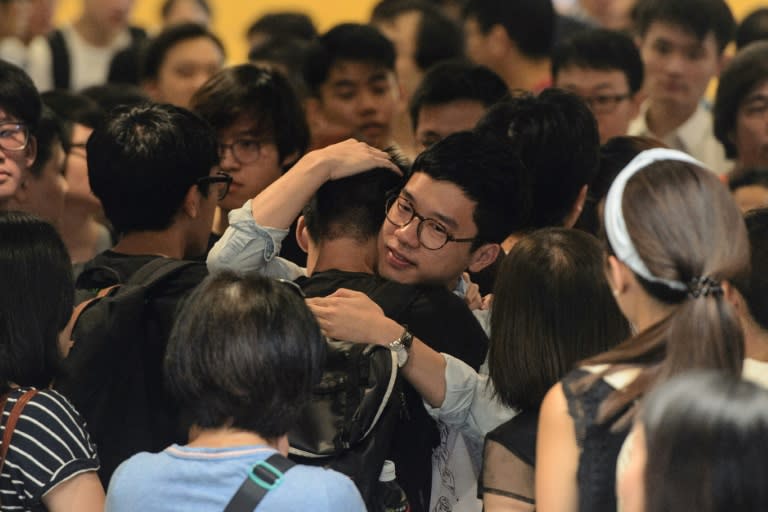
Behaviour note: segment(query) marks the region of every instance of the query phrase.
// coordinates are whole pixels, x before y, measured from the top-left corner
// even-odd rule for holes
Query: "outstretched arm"
[[[378,345],[386,347],[403,333],[403,326],[386,316],[379,306],[363,293],[344,289],[340,289],[328,297],[308,299],[307,302],[315,315],[321,328],[328,336],[338,339]],[[444,402],[446,391],[445,373],[446,363],[442,355],[425,344],[421,340],[414,338],[407,361],[401,372],[431,406],[440,407]]]
[[[400,175],[399,169],[390,159],[387,153],[353,139],[347,140],[306,154],[288,171],[251,201],[252,217],[258,225],[281,229],[287,229],[299,215],[302,209],[322,185],[328,181],[354,175],[378,167],[388,168]]]

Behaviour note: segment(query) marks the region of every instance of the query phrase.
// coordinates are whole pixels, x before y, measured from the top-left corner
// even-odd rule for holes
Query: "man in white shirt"
[[[641,110],[640,115],[630,126],[630,134],[654,137],[672,147],[686,152],[704,163],[718,175],[730,171],[731,165],[726,159],[724,149],[714,135],[710,110],[702,101],[710,80],[718,75],[724,63],[724,49],[733,37],[736,22],[725,0],[639,0],[634,15],[635,28],[638,35],[637,41],[645,67],[645,89],[648,99]]]

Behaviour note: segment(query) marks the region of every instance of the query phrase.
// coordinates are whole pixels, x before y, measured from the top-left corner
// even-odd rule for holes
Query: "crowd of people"
[[[71,23],[54,28],[52,0],[2,0],[0,15],[0,510],[43,511],[395,510],[382,489],[400,488],[412,512],[591,511],[657,512],[687,508],[708,512],[768,510],[768,118],[768,9],[760,9],[737,23],[726,0],[571,0],[380,0],[365,23],[342,23],[322,32],[301,12],[275,12],[256,19],[247,31],[248,63],[232,62],[210,23],[214,11],[206,0],[165,0],[158,33],[129,24],[133,0],[82,0],[82,14]],[[713,98],[706,91],[719,78]]]

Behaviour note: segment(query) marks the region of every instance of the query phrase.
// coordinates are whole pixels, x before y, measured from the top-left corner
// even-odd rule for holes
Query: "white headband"
[[[625,187],[630,178],[651,164],[659,161],[672,160],[688,163],[706,168],[703,164],[685,153],[676,150],[656,148],[644,151],[639,154],[621,171],[612,184],[608,193],[605,204],[604,215],[606,234],[617,259],[624,263],[633,271],[648,281],[662,283],[675,290],[688,291],[688,286],[683,282],[664,279],[652,275],[637,252],[628,233],[622,210],[622,201]]]

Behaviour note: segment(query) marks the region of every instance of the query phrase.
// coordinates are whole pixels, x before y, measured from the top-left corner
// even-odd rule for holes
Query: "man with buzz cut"
[[[703,99],[711,79],[719,75],[725,61],[724,50],[733,37],[736,25],[732,13],[725,0],[638,0],[633,16],[637,41],[645,68],[645,91],[648,97],[638,117],[630,127],[630,134],[656,138],[670,147],[684,151],[705,164],[709,169],[718,174],[726,173],[733,167],[726,159],[724,148],[714,135],[712,115],[708,106]]]

